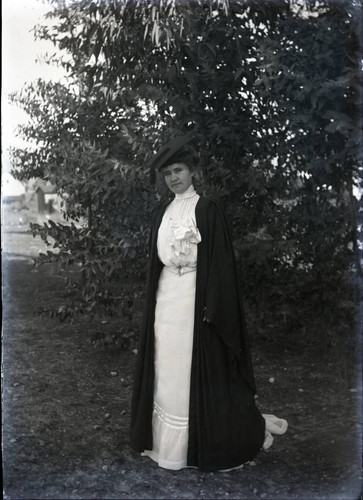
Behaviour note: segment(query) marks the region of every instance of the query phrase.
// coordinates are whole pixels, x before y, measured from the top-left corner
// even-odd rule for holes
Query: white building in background
[[[24,183],[17,180],[8,172],[3,172],[2,179],[2,204],[10,210],[26,210],[36,214],[52,214],[56,212],[60,213],[60,205],[62,200],[56,192],[56,188],[51,184],[40,179],[33,179]]]

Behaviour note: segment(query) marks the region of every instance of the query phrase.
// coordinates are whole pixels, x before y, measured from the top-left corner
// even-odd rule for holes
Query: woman
[[[146,302],[135,374],[131,421],[131,443],[134,449],[152,458],[162,467],[175,470],[185,467],[196,467],[207,471],[232,469],[253,458],[265,443],[270,444],[272,437],[266,430],[266,422],[255,405],[255,385],[244,317],[239,297],[232,242],[223,210],[217,200],[198,196],[193,186],[194,169],[190,157],[183,148],[192,137],[187,136],[174,139],[156,155],[152,166],[162,171],[167,187],[175,196],[172,201],[162,203],[157,207],[151,231],[149,251],[149,266]],[[286,422],[274,417],[273,423],[278,433],[285,432]]]

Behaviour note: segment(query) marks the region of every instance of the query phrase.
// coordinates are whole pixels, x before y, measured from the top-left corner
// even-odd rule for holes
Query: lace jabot
[[[159,229],[157,245],[159,258],[165,266],[187,266],[191,268],[196,267],[197,259],[197,245],[202,240],[196,224],[195,213],[195,209],[199,196],[192,185],[184,193],[176,194],[172,202],[167,206]]]

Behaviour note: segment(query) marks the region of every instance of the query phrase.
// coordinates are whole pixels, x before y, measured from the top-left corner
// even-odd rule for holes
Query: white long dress
[[[154,400],[152,429],[153,433],[153,450],[145,450],[144,454],[156,461],[160,467],[177,470],[187,466],[189,398],[193,340],[197,253],[197,246],[201,239],[195,223],[195,209],[199,196],[192,186],[184,193],[179,195],[168,205],[159,229],[157,244],[159,258],[164,265],[159,281],[157,290],[154,328],[155,332],[155,367]]]
[[[202,240],[196,225],[195,208],[199,198],[192,185],[185,193],[178,195],[167,207],[159,228],[157,246],[159,258],[164,265],[160,276],[157,290],[154,328],[155,334],[155,372],[153,417],[152,421],[153,449],[144,451],[143,455],[149,456],[161,467],[173,470],[178,470],[187,466],[189,405],[190,382],[193,342],[197,255],[198,243]],[[272,434],[283,434],[287,428],[286,420],[278,418],[273,415],[263,415],[266,422],[264,449],[270,448],[273,440]]]

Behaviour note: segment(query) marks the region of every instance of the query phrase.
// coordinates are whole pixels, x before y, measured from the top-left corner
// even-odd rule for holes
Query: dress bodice
[[[159,259],[166,266],[195,268],[197,264],[197,245],[201,240],[199,232],[196,226],[195,209],[199,196],[191,185],[188,190],[181,194],[176,194],[175,198],[166,208],[158,233],[157,247]]]

